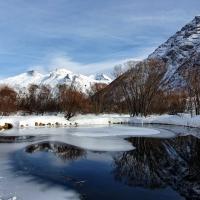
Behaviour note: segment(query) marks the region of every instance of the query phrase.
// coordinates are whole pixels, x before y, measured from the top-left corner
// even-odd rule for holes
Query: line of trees
[[[124,78],[121,84],[120,84],[124,99],[125,99],[128,110],[131,116],[136,116],[140,115],[142,116],[146,116],[150,114],[162,114],[164,113],[175,114],[183,112],[187,110],[187,100],[189,96],[184,87],[181,89],[175,89],[168,86],[172,84],[167,75],[167,66],[163,61],[159,60],[150,59],[140,63],[133,67],[130,62],[130,69],[127,78]],[[191,83],[187,82],[189,87],[195,87],[194,83],[190,82]],[[196,76],[192,75],[192,78],[199,77],[200,73]],[[197,93],[200,95],[200,89]],[[195,99],[198,100],[198,98]]]
[[[40,86],[36,85],[30,85],[27,91],[22,94],[19,94],[11,88],[7,86],[0,86],[0,113],[3,115],[8,115],[14,113],[18,111],[29,114],[38,114],[51,113],[56,112],[56,113],[60,112],[64,113],[66,118],[69,119],[77,113],[85,113],[90,112],[91,108],[90,101],[87,95],[81,92],[73,85],[68,86],[66,85],[58,85],[56,89],[54,94],[49,86],[45,85]]]
[[[127,105],[128,107],[129,112],[131,116],[139,115],[140,114],[145,116],[150,112],[152,105],[152,104],[158,93],[158,92],[164,88],[165,84],[164,76],[167,70],[165,65],[163,62],[159,61],[152,60],[148,60],[144,62],[141,62],[137,65],[129,70],[129,75],[124,79],[123,80],[121,84],[121,89]]]
[[[13,89],[6,86],[2,86],[1,88],[0,86],[0,113],[3,115],[7,115],[9,113],[18,111],[17,110],[17,94]]]
[[[97,93],[93,99],[94,102],[98,103],[99,112],[109,112],[128,113],[132,116],[146,116],[150,114],[164,114],[162,113],[175,114],[182,113],[188,111],[192,113],[194,109],[196,114],[200,114],[200,86],[199,82],[200,74],[200,66],[196,68],[193,67],[193,71],[188,71],[188,74],[184,73],[186,75],[184,76],[180,74],[179,75],[183,82],[182,88],[175,87],[171,87],[173,84],[173,79],[169,79],[168,73],[168,69],[166,65],[162,60],[149,59],[142,62],[136,64],[131,62],[127,63],[126,68],[128,69],[124,74],[121,66],[116,66],[113,73],[116,77],[115,81],[114,81],[108,86],[103,90]]]
[[[190,110],[192,116],[194,114],[199,115],[200,113],[200,64],[198,64],[195,62],[190,62],[189,69],[188,71],[188,68],[183,69],[181,74],[185,82],[185,89],[187,93],[187,98],[188,96],[187,102],[188,110]]]
[[[167,78],[167,68],[164,62],[160,60],[156,60],[150,59],[136,64],[132,62],[127,63],[127,71],[124,73],[120,66],[115,67],[113,74],[116,76],[116,80],[109,85],[101,84],[94,84],[88,94],[82,93],[79,88],[78,89],[72,81],[72,85],[59,85],[52,90],[48,85],[32,85],[29,87],[27,92],[18,94],[17,92],[7,86],[0,86],[0,113],[6,115],[19,111],[26,113],[31,113],[42,114],[48,112],[60,112],[64,113],[66,118],[69,119],[78,113],[109,113],[113,112],[118,113],[128,113],[132,116],[146,116],[150,114],[161,114],[165,113],[174,114],[180,113],[188,111],[192,114],[200,115],[200,86],[199,82],[200,76],[200,65],[197,65],[196,62],[190,64],[189,70],[184,70],[179,74],[184,82],[184,86],[180,90],[168,87],[173,84]]]

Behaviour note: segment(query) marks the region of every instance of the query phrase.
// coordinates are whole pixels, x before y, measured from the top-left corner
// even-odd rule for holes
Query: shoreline
[[[54,116],[50,115],[34,115],[22,116],[18,115],[12,116],[2,116],[0,119],[0,126],[3,127],[7,124],[11,124],[15,128],[39,127],[75,127],[87,125],[98,125],[121,124],[152,124],[169,125],[173,125],[189,127],[194,128],[200,128],[200,115],[192,117],[188,114],[172,115],[153,115],[146,117],[131,117],[127,115],[109,114],[101,114],[97,115],[91,114],[85,115],[79,115],[70,119],[70,120],[65,119],[63,115]],[[8,129],[1,129],[0,132],[1,132]]]

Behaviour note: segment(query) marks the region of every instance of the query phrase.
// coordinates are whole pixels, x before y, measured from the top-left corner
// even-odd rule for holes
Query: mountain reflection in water
[[[180,194],[188,199],[200,199],[200,140],[192,136],[183,136],[169,139],[147,138],[131,138],[127,139],[137,148],[135,150],[118,154],[114,158],[113,172],[115,179],[124,183],[130,186],[138,186],[148,188],[160,188],[170,186]]]
[[[30,169],[29,173],[45,180],[45,173],[48,174],[48,181],[52,180],[54,183],[62,184],[60,177],[64,177],[71,176],[73,180],[86,180],[86,183],[80,188],[75,188],[81,193],[86,195],[88,199],[109,199],[106,197],[111,197],[115,199],[121,199],[123,195],[127,199],[132,199],[132,194],[139,198],[153,199],[162,195],[162,199],[169,199],[171,194],[173,199],[200,199],[200,139],[190,135],[171,138],[167,138],[133,137],[127,139],[136,149],[124,152],[108,152],[88,151],[76,146],[60,142],[42,142],[27,146],[25,150],[25,154],[22,154],[21,160],[23,160],[23,156],[30,155],[27,157],[29,162],[25,159],[22,165]],[[44,163],[44,167],[41,163],[41,159],[45,155],[44,152],[51,153],[63,161],[74,161],[64,165],[52,165],[46,156]],[[33,166],[41,167],[39,172],[31,172]],[[180,197],[173,196],[172,191],[175,191]],[[169,197],[167,192],[169,188],[173,189],[169,192]],[[142,188],[142,193],[136,188]],[[45,171],[40,171],[42,166]],[[38,153],[36,157],[31,155]],[[99,198],[95,197],[98,192]],[[154,195],[149,192],[153,191]],[[142,194],[146,190],[147,193]],[[58,182],[56,177],[58,177]]]
[[[53,153],[59,158],[63,161],[72,160],[77,160],[77,159],[86,155],[86,151],[85,150],[75,146],[64,143],[58,142],[43,142],[35,144],[26,147],[26,152],[28,153],[32,153],[45,151],[46,152],[51,152]]]

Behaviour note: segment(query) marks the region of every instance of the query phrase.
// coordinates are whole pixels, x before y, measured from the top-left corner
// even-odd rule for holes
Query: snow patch
[[[130,117],[129,115],[109,114],[104,114],[96,115],[92,114],[84,115],[79,115],[68,120],[64,119],[64,115],[61,114],[57,116],[48,115],[38,116],[40,115],[20,116],[17,115],[13,116],[4,116],[0,118],[0,125],[2,126],[6,123],[11,123],[15,128],[34,127],[40,127],[40,125],[43,127],[65,126],[69,127],[78,126],[103,125],[116,124],[161,124],[176,125],[192,127],[200,127],[200,115],[198,116],[191,117],[190,114],[170,115],[166,114],[162,115],[153,115],[146,117]],[[145,134],[145,130],[141,130],[141,134]],[[116,135],[120,135],[122,133],[115,132]],[[132,126],[132,134],[134,134],[134,129]],[[152,135],[156,132],[151,132]]]

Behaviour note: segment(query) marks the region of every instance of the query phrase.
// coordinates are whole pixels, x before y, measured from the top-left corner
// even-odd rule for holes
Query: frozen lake
[[[92,199],[102,200],[109,199],[130,200],[134,199],[151,200],[158,199],[162,200],[195,199],[199,199],[200,191],[200,141],[198,137],[200,136],[200,130],[196,128],[187,128],[175,126],[160,125],[150,125],[138,129],[132,126],[118,125],[102,126],[67,128],[49,128],[15,129],[2,133],[0,140],[0,199],[5,200],[37,200]]]

